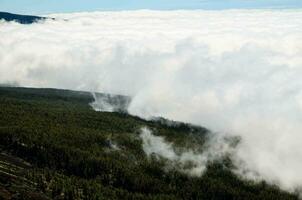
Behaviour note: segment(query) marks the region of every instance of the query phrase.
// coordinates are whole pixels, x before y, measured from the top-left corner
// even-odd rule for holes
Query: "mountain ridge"
[[[3,20],[9,22],[14,21],[21,24],[30,24],[35,23],[39,21],[48,19],[50,18],[37,16],[31,15],[27,15],[15,14],[7,12],[0,12],[0,20]]]

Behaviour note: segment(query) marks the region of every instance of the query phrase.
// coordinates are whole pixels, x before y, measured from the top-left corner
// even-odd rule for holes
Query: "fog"
[[[166,170],[175,169],[192,176],[202,176],[205,171],[208,164],[215,161],[220,161],[227,156],[233,157],[232,156],[235,150],[236,145],[231,139],[225,138],[220,134],[215,134],[211,135],[206,142],[203,147],[203,151],[201,152],[196,149],[189,149],[181,150],[177,148],[177,146],[172,143],[166,141],[164,137],[154,135],[152,131],[146,127],[142,127],[141,130],[140,137],[142,140],[142,145],[143,149],[147,156],[154,156],[159,159],[165,159],[166,163]]]
[[[132,100],[128,108],[128,112],[145,118],[159,116],[204,126],[222,135],[237,135],[243,138],[233,154],[233,161],[238,167],[237,173],[245,178],[262,179],[279,185],[284,189],[293,190],[302,186],[302,175],[299,171],[302,167],[302,112],[302,10],[239,10],[217,11],[141,11],[99,12],[63,14],[52,14],[56,19],[29,25],[0,22],[0,84],[13,83],[24,86],[62,88],[119,94],[131,96]]]

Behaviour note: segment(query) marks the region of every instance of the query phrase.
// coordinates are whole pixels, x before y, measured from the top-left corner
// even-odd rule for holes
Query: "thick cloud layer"
[[[255,178],[259,177],[288,189],[302,186],[302,176],[300,172],[302,165],[302,79],[302,10],[231,10],[229,11],[138,11],[81,13],[51,15],[59,20],[30,25],[0,22],[0,83],[16,83],[27,86],[65,88],[106,92],[133,96],[128,112],[144,117],[159,116],[202,125],[222,134],[234,134],[243,137],[233,158],[239,167],[238,173],[246,177]]]

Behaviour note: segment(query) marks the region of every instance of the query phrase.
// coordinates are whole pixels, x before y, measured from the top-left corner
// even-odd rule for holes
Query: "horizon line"
[[[277,10],[275,11],[282,10],[301,10],[302,8],[302,7],[296,6],[267,6],[269,7],[265,7],[241,8],[178,8],[166,8],[158,9],[148,8],[118,9],[120,8],[114,9],[105,9],[85,10],[66,11],[56,12],[51,11],[39,12],[26,12],[22,13],[20,12],[8,11],[0,10],[0,12],[5,12],[14,14],[25,15],[41,15],[62,14],[82,13],[97,12],[120,12],[141,11],[161,11],[163,12],[168,11],[166,12],[173,11],[230,11],[235,10],[233,11],[240,10]]]

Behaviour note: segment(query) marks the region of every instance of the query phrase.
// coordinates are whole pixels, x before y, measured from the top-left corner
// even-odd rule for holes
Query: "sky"
[[[205,9],[210,10],[231,9],[272,8],[280,9],[281,8],[302,8],[302,0],[230,0],[109,0],[62,0],[58,1],[48,0],[0,0],[0,11],[4,11],[23,14],[43,14],[67,12],[95,11],[102,10],[130,10],[141,9],[164,10],[191,9]]]

